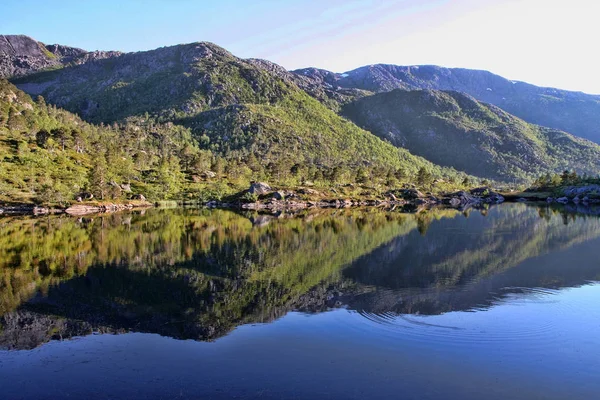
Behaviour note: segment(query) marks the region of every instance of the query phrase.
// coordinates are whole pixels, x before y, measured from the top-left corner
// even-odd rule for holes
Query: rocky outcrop
[[[120,52],[110,51],[100,51],[88,52],[82,49],[57,44],[51,45],[46,45],[27,36],[23,35],[0,35],[0,78],[9,78],[22,76],[52,68],[56,68],[73,65],[78,65],[97,60],[117,56],[121,54]]]
[[[568,197],[573,197],[589,195],[591,194],[600,195],[600,185],[596,184],[589,184],[591,185],[579,186],[570,186],[563,189],[563,194]]]
[[[120,204],[115,204],[111,203],[98,205],[91,205],[79,204],[73,205],[66,209],[64,212],[70,215],[78,216],[82,215],[115,212],[125,210],[131,210],[135,208],[145,207],[149,207],[153,206],[149,203],[142,202],[141,203],[133,204],[134,203]]]
[[[460,208],[483,205],[484,204],[496,204],[504,202],[504,197],[487,187],[472,189],[470,192],[462,191],[450,194],[443,202],[455,208]]]
[[[267,194],[271,192],[272,190],[270,186],[267,183],[263,182],[253,182],[248,190],[248,193],[255,195],[259,195],[258,196]]]
[[[471,195],[476,196],[482,199],[484,203],[491,204],[498,204],[504,202],[505,198],[501,195],[488,187],[481,187],[470,190]]]
[[[29,37],[22,35],[0,35],[0,78],[6,78],[24,75],[41,70],[61,65],[60,58],[51,52],[42,44]]]

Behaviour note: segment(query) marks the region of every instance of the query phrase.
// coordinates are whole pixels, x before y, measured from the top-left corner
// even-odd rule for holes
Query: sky
[[[600,58],[596,47],[600,35],[600,1],[589,0],[290,0],[55,0],[0,0],[0,34],[25,34],[47,44],[57,43],[92,50],[142,51],[164,46],[201,41],[214,42],[240,57],[264,58],[291,69],[313,66],[337,72],[344,72],[365,65],[380,63],[407,65],[429,64],[487,70],[511,79],[540,85],[600,94]]]

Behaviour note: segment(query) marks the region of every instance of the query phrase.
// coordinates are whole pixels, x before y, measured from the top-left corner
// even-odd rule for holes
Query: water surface
[[[586,399],[599,397],[600,383],[596,377],[600,367],[600,284],[600,220],[591,208],[571,209],[508,204],[486,210],[425,210],[411,214],[373,209],[311,210],[295,214],[265,215],[203,210],[162,210],[84,218],[57,217],[0,219],[0,357],[0,379],[3,396],[12,399],[65,398],[273,398],[544,399]]]

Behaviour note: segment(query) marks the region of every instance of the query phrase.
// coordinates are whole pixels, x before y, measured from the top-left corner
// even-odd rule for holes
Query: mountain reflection
[[[576,286],[600,278],[600,269],[591,251],[577,248],[600,237],[600,221],[593,210],[540,207],[512,204],[481,211],[460,212],[448,209],[425,210],[411,214],[373,209],[312,210],[286,215],[241,214],[220,210],[150,210],[144,213],[118,214],[79,219],[60,217],[0,219],[0,346],[6,348],[32,348],[53,338],[63,338],[95,332],[152,332],[177,338],[208,340],[218,338],[240,324],[271,321],[292,310],[315,312],[341,306],[367,313],[430,314],[486,308],[496,303],[509,293],[525,293],[530,288],[558,288]]]

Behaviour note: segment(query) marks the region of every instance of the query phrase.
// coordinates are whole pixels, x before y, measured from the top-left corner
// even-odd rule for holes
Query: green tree
[[[421,185],[428,185],[433,181],[433,177],[431,173],[424,167],[421,167],[418,172],[417,175],[417,183]]]
[[[99,199],[104,200],[109,188],[108,166],[104,154],[98,153],[92,158],[92,166],[89,173],[89,186],[88,190]]]

